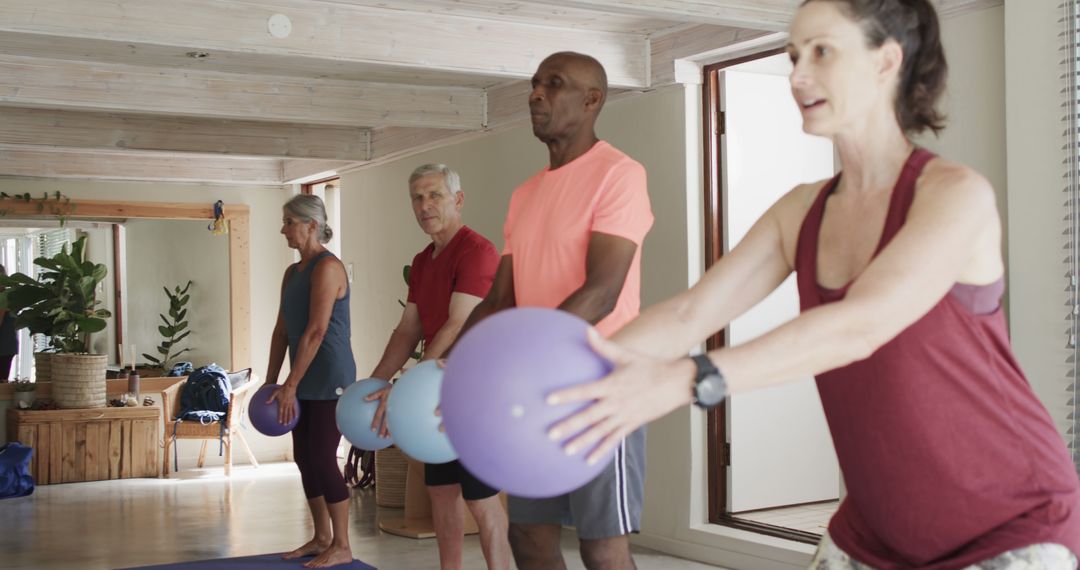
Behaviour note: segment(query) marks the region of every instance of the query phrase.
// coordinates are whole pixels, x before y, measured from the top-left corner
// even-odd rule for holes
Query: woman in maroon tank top
[[[815,375],[848,491],[812,564],[816,568],[1031,568],[1074,569],[1080,548],[1080,483],[1073,463],[1048,413],[1037,399],[1012,354],[1000,302],[1004,287],[1000,224],[993,188],[977,172],[913,146],[909,137],[927,129],[939,132],[944,120],[934,107],[945,86],[946,67],[936,13],[928,0],[808,0],[796,12],[787,49],[794,65],[790,84],[807,133],[831,138],[839,153],[843,173],[832,180],[798,186],[771,207],[732,251],[719,260],[692,289],[651,308],[608,341],[593,335],[594,346],[618,365],[612,375],[594,383],[552,394],[552,402],[596,400],[595,404],[551,428],[553,438],[585,430],[566,444],[569,453],[588,450],[590,459],[598,458],[638,426],[689,402],[711,407],[730,395]],[[749,342],[690,359],[684,355],[776,289],[793,272],[797,273],[802,312],[797,318]]]

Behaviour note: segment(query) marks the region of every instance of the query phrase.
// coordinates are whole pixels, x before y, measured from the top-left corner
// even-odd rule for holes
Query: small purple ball
[[[253,427],[262,434],[274,437],[283,435],[291,431],[296,425],[299,419],[300,411],[299,402],[294,400],[294,407],[295,413],[291,422],[285,424],[279,423],[278,418],[279,404],[276,400],[270,403],[266,402],[281,385],[271,384],[259,388],[251,397],[248,408],[248,417]]]

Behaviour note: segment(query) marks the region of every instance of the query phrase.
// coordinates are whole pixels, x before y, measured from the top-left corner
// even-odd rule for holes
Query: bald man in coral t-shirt
[[[640,307],[641,245],[653,222],[644,167],[595,135],[594,124],[606,98],[607,82],[603,66],[589,56],[564,51],[545,58],[533,78],[529,104],[534,135],[549,148],[549,165],[514,190],[504,228],[504,248],[491,290],[466,321],[461,334],[477,322],[502,309],[527,306],[557,308],[580,316],[608,336],[637,316]],[[547,499],[509,498],[510,541],[517,566],[520,570],[566,568],[559,545],[562,525],[573,525],[578,533],[581,556],[587,568],[633,568],[628,535],[639,531],[645,467],[645,428],[630,434],[617,449],[614,461],[592,481],[569,494]]]

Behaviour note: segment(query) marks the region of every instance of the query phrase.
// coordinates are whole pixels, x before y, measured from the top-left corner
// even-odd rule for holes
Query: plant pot
[[[18,409],[29,409],[33,404],[35,397],[35,392],[31,391],[27,392],[13,392],[13,404]]]
[[[107,356],[91,354],[55,354],[52,358],[52,397],[60,408],[66,409],[87,408],[101,408],[106,406],[106,376]]]
[[[54,353],[44,352],[33,353],[35,373],[35,380],[38,382],[47,382],[51,381],[51,364]]]

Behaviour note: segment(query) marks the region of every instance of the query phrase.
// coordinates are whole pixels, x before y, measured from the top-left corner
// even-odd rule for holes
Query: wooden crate
[[[16,440],[34,449],[30,470],[39,485],[112,479],[159,476],[160,409],[155,406],[139,407],[33,411],[11,409],[7,411],[9,439]]]

